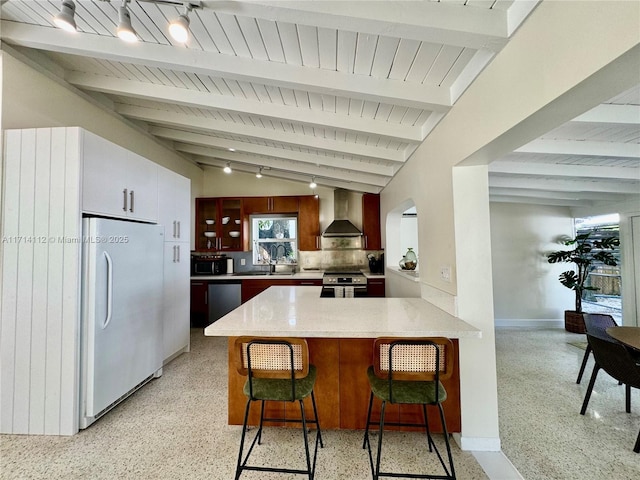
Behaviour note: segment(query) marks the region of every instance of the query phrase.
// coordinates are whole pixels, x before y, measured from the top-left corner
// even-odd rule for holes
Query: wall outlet
[[[441,266],[440,269],[440,279],[446,282],[451,282],[451,267],[449,266]]]
[[[242,266],[246,265],[246,259],[242,258],[240,261],[240,263]]]

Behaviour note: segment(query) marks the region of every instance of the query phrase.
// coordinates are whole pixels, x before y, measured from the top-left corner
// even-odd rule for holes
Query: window
[[[262,265],[270,263],[276,263],[297,264],[298,247],[297,242],[297,216],[252,215],[251,217],[251,232],[253,256],[253,265]]]

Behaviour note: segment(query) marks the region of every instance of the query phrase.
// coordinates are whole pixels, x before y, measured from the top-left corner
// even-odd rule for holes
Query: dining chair
[[[597,314],[585,313],[583,316],[586,331],[595,336],[599,336],[605,338],[610,338],[606,332],[606,328],[618,325],[612,316],[607,314]],[[580,384],[588,359],[588,358],[592,351],[591,345],[587,342],[582,362],[576,382],[578,384]]]
[[[451,340],[444,338],[417,338],[413,339],[393,338],[379,338],[374,340],[374,353],[373,364],[366,370],[371,390],[363,446],[368,452],[373,480],[382,477],[429,478],[455,479],[455,471],[442,403],[447,399],[447,393],[441,381],[450,378],[454,369],[453,346]],[[445,475],[417,473],[381,472],[381,462],[384,425],[397,426],[422,426],[426,432],[429,452],[435,451]],[[385,422],[385,408],[387,404],[421,404],[424,423]],[[439,412],[449,463],[445,462],[434,441],[428,426],[427,405],[437,406]],[[369,425],[377,425],[379,430],[375,466],[369,436]],[[371,417],[374,397],[382,400],[379,422],[372,422]]]
[[[298,338],[248,337],[237,337],[234,346],[234,360],[237,371],[248,378],[242,389],[247,398],[235,477],[238,480],[244,470],[301,474],[307,475],[310,480],[314,479],[318,446],[324,447],[317,411],[314,389],[317,372],[315,366],[309,363],[309,352],[306,340]],[[301,424],[303,436],[306,465],[306,469],[285,468],[260,465],[246,465],[256,443],[261,445],[264,422],[291,422]],[[300,410],[300,418],[265,418],[265,401],[298,402]],[[243,454],[250,408],[254,401],[261,401],[259,428],[245,456]],[[313,458],[311,460],[307,424],[316,424],[317,430]],[[306,418],[304,400],[311,396],[314,417],[310,419]]]
[[[603,370],[615,379],[625,384],[627,401],[625,407],[628,414],[630,411],[630,388],[640,388],[640,367],[625,346],[617,342],[608,340],[592,335],[587,330],[587,339],[592,348],[595,361],[594,367],[580,413],[581,415],[585,414],[590,398],[599,370]],[[634,448],[634,452],[640,453],[640,430]]]

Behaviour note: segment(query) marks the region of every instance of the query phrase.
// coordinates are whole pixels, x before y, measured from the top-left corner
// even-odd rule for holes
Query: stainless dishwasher
[[[225,280],[223,281],[217,281],[209,282],[208,291],[208,303],[209,309],[208,322],[212,323],[241,305],[241,280]]]

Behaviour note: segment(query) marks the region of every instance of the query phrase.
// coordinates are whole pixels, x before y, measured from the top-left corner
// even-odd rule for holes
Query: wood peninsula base
[[[315,394],[322,429],[364,429],[366,425],[366,417],[370,391],[366,373],[373,357],[373,338],[307,338],[310,354],[310,362],[316,366],[318,374],[315,387]],[[229,355],[228,392],[228,424],[241,425],[247,398],[242,391],[246,378],[238,374],[234,367],[233,356],[233,347],[236,337],[229,337],[228,351]],[[461,432],[458,345],[458,339],[452,339],[454,346],[454,374],[450,379],[443,381],[447,394],[447,399],[443,404],[448,432]],[[422,413],[419,405],[393,405],[389,404],[386,409],[386,420],[390,422],[411,422],[422,421]],[[274,402],[265,402],[265,415],[276,418],[299,418],[299,410],[296,403]],[[432,432],[442,432],[436,407],[428,407],[429,426]],[[250,423],[256,425],[259,420],[259,408],[251,408]],[[374,400],[374,419],[379,418],[380,402]],[[305,402],[306,412],[311,412],[311,401],[309,397]]]

